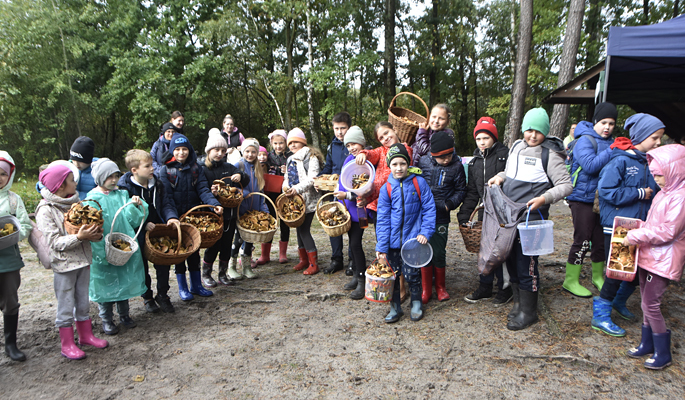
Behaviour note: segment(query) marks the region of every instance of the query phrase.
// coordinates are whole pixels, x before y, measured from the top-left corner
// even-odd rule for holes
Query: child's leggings
[[[114,304],[116,304],[118,313],[120,318],[129,316],[129,300],[122,300],[122,301],[98,303],[99,313],[100,318],[104,321],[113,322],[113,310]]]
[[[0,273],[0,311],[5,315],[11,316],[17,314],[19,309],[20,304],[18,300],[18,291],[21,281],[20,271],[18,270],[2,273]]]
[[[312,252],[317,251],[316,245],[311,234],[311,224],[314,216],[314,212],[310,212],[305,214],[304,222],[300,227],[296,228],[297,236],[298,248],[305,248],[308,252]]]
[[[411,301],[421,301],[422,281],[420,268],[414,268],[409,266],[402,260],[401,256],[400,249],[389,249],[389,250],[386,256],[389,263],[395,272],[396,279],[393,291],[393,301],[401,298],[399,280],[401,275],[403,275],[410,289]]]
[[[669,279],[660,276],[647,271],[638,267],[640,286],[640,291],[642,299],[643,323],[651,327],[653,333],[667,333],[666,325],[660,308],[662,299],[667,287],[670,283]]]
[[[237,218],[232,219],[224,222],[224,231],[221,238],[211,247],[206,250],[204,256],[204,262],[210,265],[213,264],[216,259],[217,255],[219,255],[219,260],[228,262],[231,257],[233,239],[236,230]]]
[[[254,247],[253,243],[245,242],[241,237],[239,232],[235,232],[235,235],[231,252],[231,258],[239,255],[240,248],[244,245],[243,250],[244,255],[251,256]]]
[[[89,294],[88,296],[90,271],[89,267],[84,267],[74,270],[60,273],[54,272],[53,284],[55,293],[57,300],[57,313],[55,323],[57,328],[71,327],[74,321],[85,321],[89,319]]]
[[[350,229],[348,232],[348,239],[354,265],[355,276],[363,277],[366,269],[366,260],[362,242],[362,238],[364,233],[364,229],[361,229],[358,222],[352,221]]]

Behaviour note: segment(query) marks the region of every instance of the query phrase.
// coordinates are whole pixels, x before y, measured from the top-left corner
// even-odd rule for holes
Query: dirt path
[[[27,244],[22,250],[28,265],[22,270],[19,344],[29,359],[19,364],[0,354],[0,391],[3,399],[48,399],[57,398],[108,399],[315,398],[364,399],[451,398],[490,399],[496,398],[653,399],[685,399],[684,312],[685,291],[681,284],[671,285],[664,300],[667,324],[673,331],[674,365],[661,372],[649,371],[623,353],[640,341],[640,323],[613,319],[628,331],[627,338],[613,338],[590,329],[591,299],[576,298],[561,290],[566,255],[571,239],[570,215],[566,206],[553,206],[557,253],[541,257],[541,322],[519,333],[505,329],[509,305],[496,309],[489,301],[473,305],[462,300],[477,284],[475,256],[465,251],[455,223],[451,227],[448,254],[447,286],[452,300],[440,303],[433,299],[427,306],[424,319],[416,324],[405,317],[393,326],[382,323],[389,306],[349,300],[341,286],[349,279],[344,274],[304,276],[277,262],[257,268],[261,278],[215,289],[215,296],[181,303],[172,278],[170,294],[178,312],[174,314],[146,314],[141,299],[131,299],[131,313],[139,326],[109,338],[111,346],[104,350],[86,348],[87,359],[71,362],[60,355],[58,333],[54,326],[55,303],[51,272],[41,268]],[[321,265],[330,257],[327,238],[319,226],[315,228]],[[639,296],[632,296],[627,306],[641,318]],[[367,256],[373,255],[373,231],[365,235]],[[101,331],[96,306],[91,306],[91,315],[96,321],[95,331]],[[589,288],[589,264],[581,283]],[[292,242],[289,257],[296,257]]]

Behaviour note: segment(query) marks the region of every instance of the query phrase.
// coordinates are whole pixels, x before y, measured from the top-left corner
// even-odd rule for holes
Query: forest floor
[[[628,358],[624,351],[640,342],[640,322],[623,321],[614,313],[614,321],[628,331],[626,338],[614,338],[591,329],[592,299],[577,298],[563,291],[564,264],[573,235],[569,209],[561,203],[552,207],[551,219],[555,221],[556,253],[540,257],[541,269],[540,323],[517,333],[504,327],[511,304],[497,308],[489,301],[471,305],[462,299],[477,286],[476,256],[466,252],[455,222],[451,225],[448,253],[447,287],[452,299],[441,303],[432,298],[420,322],[411,322],[406,314],[397,324],[384,324],[388,305],[349,300],[342,286],[349,278],[342,274],[305,276],[292,270],[293,263],[259,266],[260,278],[214,289],[215,296],[180,302],[173,273],[170,295],[176,308],[176,314],[146,314],[141,298],[131,299],[131,314],[139,326],[107,338],[111,345],[105,349],[86,348],[87,359],[71,362],[60,355],[60,342],[54,323],[56,305],[52,284],[52,272],[39,267],[36,256],[24,242],[21,247],[27,265],[22,271],[19,345],[29,359],[20,363],[0,354],[0,391],[3,399],[145,399],[172,398],[195,399],[232,398],[447,399],[458,398],[481,399],[568,399],[685,399],[685,328],[685,286],[673,283],[665,294],[663,311],[672,334],[673,365],[660,373],[644,369],[641,361]],[[319,263],[326,266],[331,253],[327,237],[319,226],[312,227],[319,247]],[[365,248],[368,259],[373,260],[374,233],[366,232]],[[95,304],[90,304],[96,335],[103,338]],[[628,301],[628,307],[641,318],[639,294]],[[590,282],[590,268],[587,264],[581,283],[598,294]],[[297,257],[293,240],[288,253],[291,261]]]

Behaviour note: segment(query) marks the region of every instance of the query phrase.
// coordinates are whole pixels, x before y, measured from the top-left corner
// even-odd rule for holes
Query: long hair
[[[255,175],[257,179],[258,187],[259,191],[262,191],[265,185],[264,170],[259,161],[255,156],[254,165]],[[255,140],[258,144],[258,140],[254,138],[246,138],[245,141],[250,140]],[[256,148],[257,156],[259,153],[259,147]],[[226,116],[230,118],[230,115]],[[254,147],[253,145],[249,147]]]

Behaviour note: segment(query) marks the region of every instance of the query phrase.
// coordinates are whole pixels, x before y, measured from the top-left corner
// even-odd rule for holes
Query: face
[[[271,145],[274,150],[277,154],[280,154],[284,152],[286,145],[285,139],[281,136],[280,135],[276,135],[272,137],[271,141]]]
[[[104,188],[111,191],[117,189],[117,184],[119,179],[121,175],[118,171],[108,177],[105,181],[103,185]]]
[[[477,146],[479,150],[483,151],[490,148],[494,145],[494,139],[489,134],[485,133],[479,133],[475,138]]]
[[[263,152],[259,152],[258,157],[258,161],[261,163],[266,163],[267,161],[267,153]]]
[[[184,126],[184,117],[180,116],[182,117],[178,117],[172,120],[172,124],[176,127],[180,129],[181,128]]]
[[[91,165],[86,163],[74,160],[71,160],[72,164],[73,164],[81,171],[85,170],[86,169]]]
[[[217,162],[222,160],[226,157],[227,149],[225,148],[214,148],[209,150],[208,156],[209,160]]]
[[[300,142],[294,141],[292,141],[288,146],[289,150],[293,153],[295,153],[304,147],[304,144]]]
[[[164,138],[167,140],[171,140],[175,131],[176,130],[171,129],[167,129],[164,134]]]
[[[0,169],[0,189],[4,188],[7,184],[9,180],[9,176],[5,171]]]
[[[664,176],[662,175],[654,175],[654,179],[657,184],[658,185],[662,188],[664,188],[666,185],[666,181]]]
[[[524,132],[524,139],[528,145],[528,146],[533,147],[540,145],[545,139],[545,137],[541,132],[534,130],[531,129]]]
[[[182,163],[183,163],[188,159],[189,153],[189,149],[186,147],[178,147],[173,150],[173,155],[176,160]]]
[[[431,129],[435,132],[440,131],[447,127],[449,123],[449,116],[446,110],[440,107],[435,107],[431,112],[429,119],[429,125]]]
[[[604,138],[610,137],[612,133],[615,126],[615,120],[611,118],[606,118],[601,120],[594,125],[594,131],[598,134]]]
[[[257,150],[250,146],[246,148],[243,152],[243,157],[247,162],[252,163],[256,160],[257,156]]]
[[[62,185],[55,194],[60,197],[64,198],[68,198],[72,196],[76,193],[76,188],[77,186],[75,180],[74,182],[74,177],[73,173],[69,173]]]
[[[396,179],[401,179],[407,176],[408,164],[406,160],[401,157],[396,157],[391,160],[390,167],[391,172]]]
[[[333,122],[333,128],[335,136],[341,141],[343,141],[344,136],[349,128],[348,124],[343,122]]]
[[[232,132],[233,132],[234,126],[234,124],[233,119],[227,119],[223,124],[224,131],[229,134]]]
[[[660,144],[662,138],[665,132],[665,129],[659,129],[642,142],[634,146],[640,151],[647,152],[657,148]]]
[[[449,154],[447,155],[446,155],[438,157],[434,157],[434,158],[439,165],[444,166],[448,165],[452,160],[453,158],[453,154]]]
[[[379,127],[377,134],[377,138],[384,147],[388,148],[395,144],[399,142],[397,136],[393,130],[387,127]]]
[[[347,149],[350,154],[356,157],[363,148],[363,146],[361,144],[357,143],[348,143],[346,146]]]
[[[572,137],[574,137],[574,132],[576,128],[577,124],[572,124],[570,128],[569,135]]]
[[[131,172],[138,182],[144,181],[152,179],[154,171],[152,164],[152,160],[141,161],[137,168],[131,168]]]

